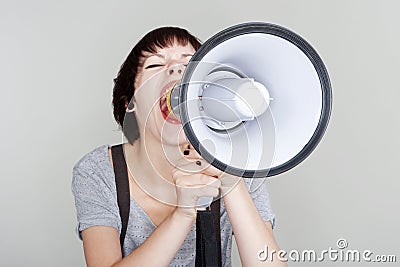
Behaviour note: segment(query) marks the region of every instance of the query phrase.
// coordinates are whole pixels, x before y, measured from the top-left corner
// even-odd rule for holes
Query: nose
[[[184,71],[185,66],[182,64],[178,64],[173,66],[168,69],[168,74],[171,75],[182,75]]]

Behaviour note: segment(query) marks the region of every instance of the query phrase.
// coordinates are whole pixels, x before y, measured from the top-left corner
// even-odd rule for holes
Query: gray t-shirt
[[[75,203],[77,211],[77,218],[78,222],[77,229],[79,236],[82,231],[92,226],[110,226],[116,228],[121,234],[121,222],[117,200],[114,172],[109,159],[108,149],[110,145],[103,145],[90,152],[77,162],[73,169],[72,191],[75,198]],[[124,241],[123,256],[127,256],[134,250],[143,243],[146,239],[156,228],[149,217],[139,205],[131,198],[129,219],[126,236]],[[249,191],[262,217],[265,221],[271,221],[274,227],[275,216],[271,209],[265,183],[261,183],[263,179],[244,179],[249,189]],[[182,246],[169,266],[194,266],[195,261],[196,243],[196,225],[194,223]],[[231,255],[232,229],[222,198],[221,200],[220,218],[222,262],[222,266],[231,266]]]

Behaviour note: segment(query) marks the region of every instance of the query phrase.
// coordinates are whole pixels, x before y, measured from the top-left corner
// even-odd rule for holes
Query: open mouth
[[[166,121],[173,124],[180,124],[181,122],[180,120],[176,118],[174,114],[168,109],[167,102],[167,97],[168,93],[176,83],[178,81],[172,81],[165,85],[161,91],[160,96],[159,105],[161,113],[165,121]]]

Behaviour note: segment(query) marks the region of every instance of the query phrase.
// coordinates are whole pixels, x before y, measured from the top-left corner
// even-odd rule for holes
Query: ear
[[[135,98],[133,96],[129,103],[127,101],[125,105],[126,111],[124,118],[124,120],[122,130],[129,143],[131,144],[140,137],[138,124],[137,123],[135,112],[136,106]]]
[[[127,112],[125,113],[123,125],[122,130],[129,143],[131,144],[140,137],[139,129],[136,118],[135,114],[132,110],[131,112]]]
[[[135,111],[135,107],[136,105],[134,97],[133,96],[129,103],[127,103],[125,104],[126,112],[133,112]]]

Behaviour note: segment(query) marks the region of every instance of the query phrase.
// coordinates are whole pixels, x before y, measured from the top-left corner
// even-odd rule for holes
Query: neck
[[[125,144],[124,148],[129,172],[141,189],[154,198],[164,203],[175,205],[176,199],[176,191],[172,174],[174,167],[173,162],[177,161],[181,155],[179,151],[179,146],[171,146],[163,145],[160,141],[150,137],[137,139],[133,144]]]

